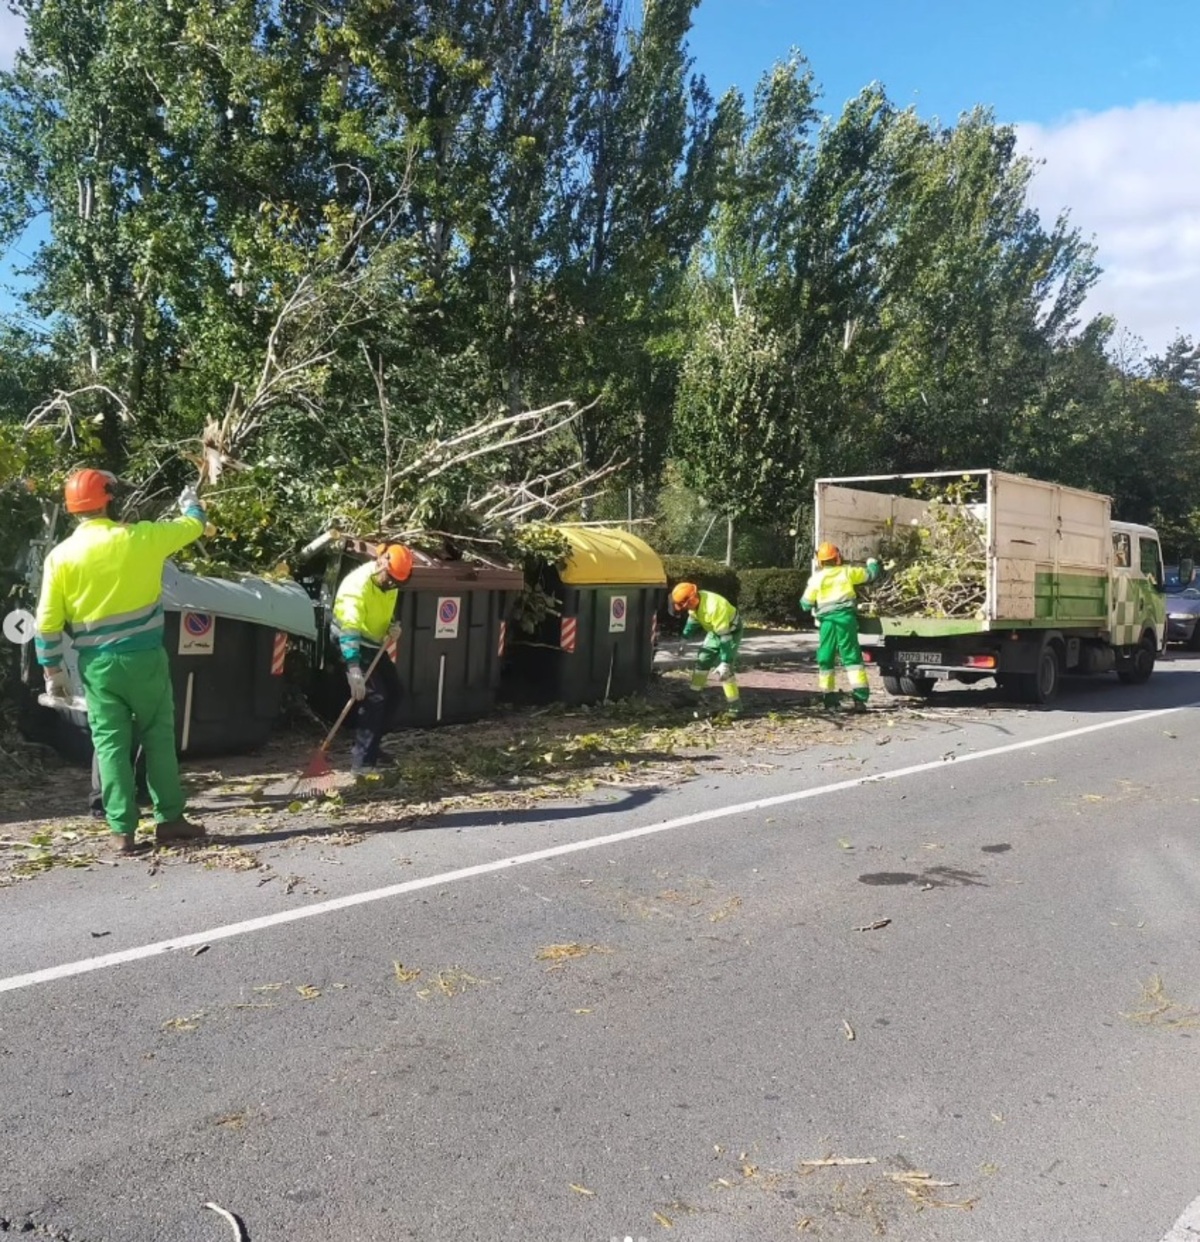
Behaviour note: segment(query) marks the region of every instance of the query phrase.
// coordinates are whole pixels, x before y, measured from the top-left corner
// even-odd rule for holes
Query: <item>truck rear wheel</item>
[[[1123,667],[1118,666],[1118,677],[1124,684],[1143,684],[1149,680],[1155,667],[1157,648],[1156,641],[1150,633],[1146,633],[1132,657]]]
[[[1057,697],[1061,681],[1062,663],[1058,646],[1049,641],[1041,650],[1038,660],[1037,671],[1031,674],[1022,674],[1012,677],[1009,683],[1016,692],[1015,696],[1022,702],[1037,705],[1047,705]]]
[[[935,679],[917,677],[899,676],[884,674],[882,680],[885,690],[893,696],[904,696],[922,698],[927,698],[932,695],[935,683]]]

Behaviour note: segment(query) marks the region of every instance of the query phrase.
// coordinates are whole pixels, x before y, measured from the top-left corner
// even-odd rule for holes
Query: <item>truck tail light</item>
[[[995,669],[997,662],[995,656],[989,655],[975,655],[966,657],[963,662],[966,667],[982,669]]]

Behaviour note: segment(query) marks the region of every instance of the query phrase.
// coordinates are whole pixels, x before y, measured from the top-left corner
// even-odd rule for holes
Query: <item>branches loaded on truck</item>
[[[1110,497],[996,471],[977,471],[819,479],[815,489],[815,543],[835,542],[849,561],[877,557],[905,582],[945,580],[945,591],[889,591],[885,572],[877,608],[866,602],[861,633],[881,636],[869,651],[890,694],[927,697],[940,679],[972,683],[991,677],[1015,699],[1043,705],[1056,697],[1062,673],[1117,673],[1121,681],[1137,685],[1149,679],[1166,639],[1163,565],[1158,533],[1150,527],[1112,521]],[[952,550],[938,558],[939,533],[942,545]],[[977,556],[962,550],[975,541]]]

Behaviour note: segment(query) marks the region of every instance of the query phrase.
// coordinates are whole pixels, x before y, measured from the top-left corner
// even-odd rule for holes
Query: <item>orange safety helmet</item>
[[[833,543],[827,541],[821,543],[817,550],[817,560],[820,565],[835,565],[840,563],[842,558],[839,548]]]
[[[671,593],[671,598],[672,611],[676,613],[693,610],[699,606],[699,593],[696,584],[688,582],[681,582],[674,587]]]
[[[73,514],[101,512],[113,500],[118,480],[111,472],[90,468],[75,471],[67,480],[64,489],[65,506],[68,512]]]
[[[414,562],[411,550],[403,544],[394,543],[380,545],[378,552],[378,562],[380,567],[385,569],[393,580],[398,583],[404,583],[411,575]]]

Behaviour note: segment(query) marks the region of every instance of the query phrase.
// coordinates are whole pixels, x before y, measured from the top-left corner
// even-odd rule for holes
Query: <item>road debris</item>
[[[202,1207],[210,1210],[219,1215],[229,1224],[234,1234],[235,1242],[249,1242],[249,1234],[241,1219],[213,1202],[205,1202]]]
[[[570,1183],[569,1188],[576,1193],[585,1197],[596,1197],[596,1192],[579,1184]]]
[[[662,1213],[658,1211],[653,1211],[653,1218],[655,1222],[664,1228],[669,1229],[674,1227],[673,1221]]]
[[[546,969],[550,970],[559,969],[567,961],[584,957],[591,954],[612,954],[612,949],[602,945],[571,942],[544,946],[538,949],[535,955],[536,960],[555,963]]]
[[[1122,1012],[1119,1016],[1143,1025],[1161,1027],[1165,1029],[1186,1029],[1200,1027],[1200,1010],[1180,1004],[1166,994],[1164,981],[1161,975],[1156,974],[1142,986],[1141,1009],[1133,1012]]]
[[[890,1180],[902,1186],[907,1194],[922,1207],[928,1207],[972,1211],[977,1199],[970,1199],[958,1201],[941,1199],[934,1192],[939,1189],[955,1187],[958,1183],[936,1180],[928,1173],[912,1170],[891,1173],[887,1175]]]
[[[875,1157],[857,1158],[832,1156],[827,1158],[803,1160],[798,1162],[799,1167],[811,1168],[861,1166],[875,1164],[879,1161]]]
[[[482,979],[475,977],[459,967],[454,967],[438,972],[432,986],[417,991],[416,995],[423,1000],[428,1000],[435,991],[448,998],[463,994],[470,986],[483,983]]]
[[[205,1011],[200,1011],[194,1014],[184,1017],[178,1017],[170,1019],[163,1024],[161,1029],[165,1032],[176,1033],[191,1032],[197,1030],[200,1022],[205,1016]]]
[[[843,1027],[847,1041],[856,1041],[856,1034],[854,1029],[848,1020],[843,1019]]]
[[[207,943],[199,946],[193,950],[192,955],[193,957],[197,957],[209,951],[210,947]]]
[[[715,923],[723,921],[733,916],[742,905],[742,899],[738,896],[734,896],[725,902],[709,915],[709,921]]]
[[[891,918],[882,918],[866,925],[858,926],[853,929],[859,932],[868,932],[883,929],[890,925],[892,921]]]
[[[393,967],[394,977],[397,983],[406,984],[414,981],[420,977],[422,972],[419,968],[407,968],[399,961],[393,961]]]

